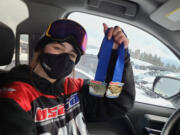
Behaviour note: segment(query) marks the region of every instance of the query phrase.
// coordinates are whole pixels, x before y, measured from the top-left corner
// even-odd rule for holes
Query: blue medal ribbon
[[[107,72],[109,64],[112,51],[112,49],[114,41],[111,39],[112,40],[108,40],[107,35],[107,31],[106,34],[101,45],[101,47],[99,53],[99,59],[97,68],[95,76],[95,81],[98,81],[105,82]],[[115,67],[113,76],[112,81],[113,82],[121,82],[122,80],[123,73],[124,67],[124,43],[123,43],[119,46],[118,51],[118,56]]]
[[[107,72],[110,59],[112,51],[113,43],[115,41],[111,40],[108,40],[107,36],[105,36],[101,45],[101,47],[99,53],[99,57],[98,64],[95,77],[95,80],[98,81],[104,82],[106,78],[106,74]]]
[[[125,53],[124,48],[124,43],[123,43],[119,46],[118,51],[118,56],[115,67],[113,76],[112,81],[113,82],[121,82],[122,80],[123,73],[124,69],[124,51]]]

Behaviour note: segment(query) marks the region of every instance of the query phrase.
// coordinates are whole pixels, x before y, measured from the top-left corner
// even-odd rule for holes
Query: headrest
[[[6,25],[1,22],[0,23],[0,66],[6,65],[10,64],[12,59],[15,45],[15,37],[13,31]]]

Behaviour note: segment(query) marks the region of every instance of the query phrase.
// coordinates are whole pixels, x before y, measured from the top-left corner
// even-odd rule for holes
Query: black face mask
[[[73,61],[70,59],[69,54],[65,53],[61,54],[55,54],[43,53],[40,57],[40,63],[43,68],[49,77],[53,78],[54,79],[60,79],[65,77],[71,73],[74,66],[75,65]]]

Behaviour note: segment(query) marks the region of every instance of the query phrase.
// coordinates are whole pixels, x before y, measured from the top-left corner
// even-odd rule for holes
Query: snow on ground
[[[75,68],[75,72],[76,71],[86,76],[87,78],[92,80],[93,79],[95,78],[86,72],[78,68]]]
[[[135,76],[141,76],[143,79],[145,76],[146,75],[143,75],[149,71],[150,70],[141,70],[134,68],[133,67],[133,72]]]
[[[165,107],[172,108],[176,108],[171,102],[160,97],[153,98],[147,95],[144,90],[140,89],[136,87],[136,96],[135,101],[148,104],[160,106]]]
[[[138,66],[144,66],[142,67],[152,66],[152,64],[146,62],[133,58],[131,58],[131,62],[133,62],[133,68],[134,76],[140,76],[142,77],[138,79],[140,79],[145,77],[146,76],[145,73],[146,73],[151,70],[147,69],[143,69],[143,70],[138,68]]]
[[[143,66],[152,66],[152,64],[145,62],[141,60],[136,59],[131,57],[131,61],[136,65]]]

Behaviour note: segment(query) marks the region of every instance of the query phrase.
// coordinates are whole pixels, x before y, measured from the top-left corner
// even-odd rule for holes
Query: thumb
[[[108,28],[107,24],[103,23],[104,30],[104,34]]]

